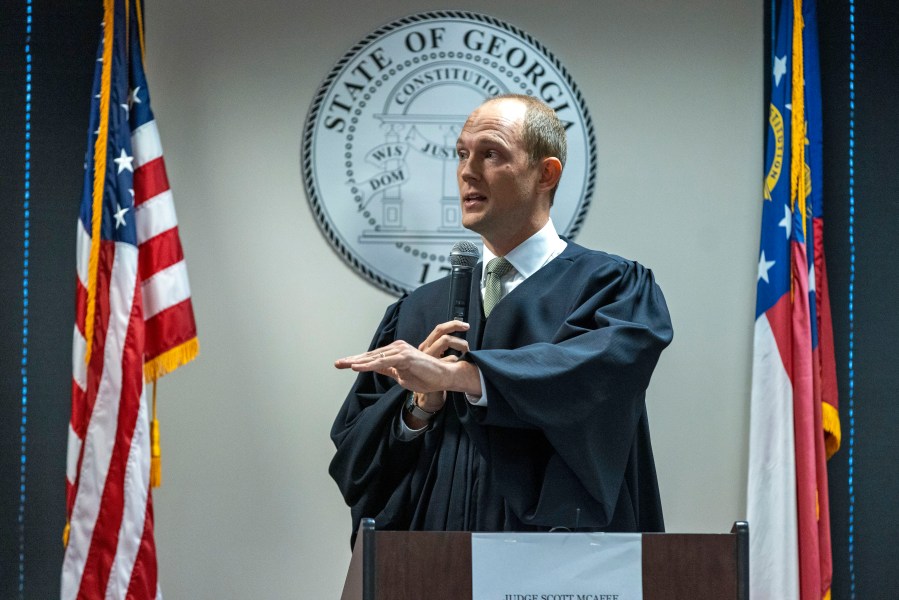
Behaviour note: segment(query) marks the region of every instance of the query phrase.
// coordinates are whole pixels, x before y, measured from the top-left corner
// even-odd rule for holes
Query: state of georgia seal
[[[590,205],[595,183],[596,145],[592,122],[580,93],[562,65],[547,49],[525,32],[487,15],[457,11],[435,11],[408,16],[377,29],[351,48],[334,67],[316,93],[306,120],[302,143],[302,168],[308,200],[321,230],[337,253],[357,272],[385,291],[399,295],[450,271],[448,255],[453,243],[462,240],[478,241],[478,235],[462,227],[456,176],[455,142],[469,113],[486,99],[509,92],[537,96],[557,111],[568,135],[568,158],[551,214],[558,231],[572,238],[576,235]]]

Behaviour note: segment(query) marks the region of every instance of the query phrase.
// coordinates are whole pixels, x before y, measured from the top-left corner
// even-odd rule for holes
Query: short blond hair
[[[522,136],[525,147],[531,162],[535,163],[547,157],[553,157],[558,158],[564,167],[567,156],[567,138],[565,129],[555,111],[544,102],[532,96],[521,94],[504,94],[489,99],[484,103],[503,100],[516,100],[525,105],[526,109],[524,118]]]
[[[530,162],[533,166],[545,158],[554,157],[558,159],[564,169],[567,156],[567,137],[565,129],[555,111],[544,102],[532,96],[521,94],[503,94],[486,100],[483,104],[504,100],[514,100],[523,103],[526,109],[523,121],[522,134],[522,140]],[[558,184],[550,191],[550,205],[552,205]]]

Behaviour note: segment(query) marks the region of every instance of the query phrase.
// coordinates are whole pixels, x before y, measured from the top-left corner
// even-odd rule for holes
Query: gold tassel
[[[68,546],[70,531],[70,524],[67,520],[67,522],[65,526],[62,538],[63,538],[63,543],[65,549]]]
[[[826,454],[828,460],[839,450],[841,443],[841,427],[839,417],[839,413],[835,407],[825,402],[822,402],[822,416]]]
[[[161,451],[159,431],[159,424],[157,414],[156,381],[153,381],[151,435],[151,455],[150,478],[150,487],[157,488],[161,486]]]

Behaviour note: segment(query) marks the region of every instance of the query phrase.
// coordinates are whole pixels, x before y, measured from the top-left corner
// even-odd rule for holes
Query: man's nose
[[[464,181],[478,179],[480,175],[480,171],[474,160],[470,159],[459,165],[459,176]]]

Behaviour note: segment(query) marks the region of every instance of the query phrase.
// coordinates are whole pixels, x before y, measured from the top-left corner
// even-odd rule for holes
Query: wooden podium
[[[471,537],[470,532],[430,532],[376,531],[373,519],[364,519],[360,527],[341,600],[472,600]],[[729,534],[669,534],[643,533],[642,538],[642,574],[643,596],[645,600],[679,599],[702,600],[749,600],[749,532],[747,522],[736,522]],[[432,565],[428,570],[420,569],[419,564]]]

